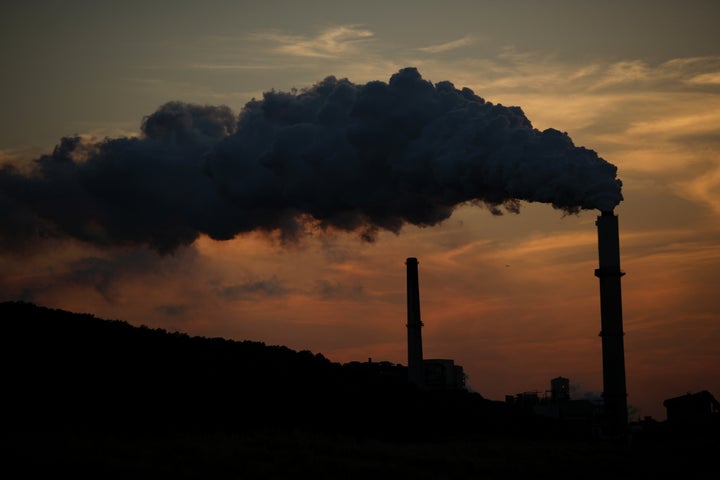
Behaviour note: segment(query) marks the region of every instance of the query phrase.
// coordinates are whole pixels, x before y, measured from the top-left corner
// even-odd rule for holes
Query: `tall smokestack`
[[[618,218],[612,211],[602,211],[601,215],[597,217],[599,266],[595,271],[600,283],[602,356],[603,368],[603,394],[607,435],[618,436],[626,434],[628,423],[626,382],[624,358],[624,349],[622,317],[621,278],[624,274],[620,269]]]
[[[407,318],[408,352],[408,377],[411,382],[419,386],[424,386],[424,379],[423,358],[421,329],[423,325],[421,320],[420,309],[418,271],[418,259],[410,257],[406,259],[407,273]]]

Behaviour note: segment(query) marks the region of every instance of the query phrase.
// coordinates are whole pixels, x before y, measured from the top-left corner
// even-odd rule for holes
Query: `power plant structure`
[[[419,282],[418,275],[418,258],[411,257],[406,259],[407,279],[407,338],[408,360],[408,380],[419,387],[428,390],[453,390],[466,388],[463,366],[456,365],[452,359],[423,359],[422,335],[421,330],[423,326],[420,314]]]
[[[406,259],[407,281],[407,336],[408,358],[408,377],[411,382],[421,387],[425,385],[423,362],[422,339],[421,331],[423,324],[421,320],[420,309],[418,267],[418,262],[417,258],[411,257]]]
[[[595,270],[595,276],[599,277],[600,291],[602,351],[604,416],[606,433],[611,436],[621,436],[627,432],[628,424],[627,401],[622,313],[621,278],[624,274],[620,268],[618,219],[613,211],[602,211],[596,222],[598,236],[599,268]]]
[[[595,276],[599,278],[601,323],[603,386],[603,430],[606,435],[616,437],[625,435],[628,430],[628,420],[621,287],[621,277],[626,274],[620,270],[620,260],[618,217],[611,211],[602,211],[596,221],[598,236],[598,248],[599,266],[595,271]],[[432,374],[433,367],[442,366],[443,376],[446,380],[454,374],[456,378],[464,375],[460,366],[451,365],[452,361],[444,360],[424,360],[423,355],[419,291],[418,268],[418,258],[411,257],[406,259],[407,275],[407,322],[408,378],[410,382],[424,388],[429,387],[429,378],[437,375]],[[555,379],[552,387],[554,396],[565,399],[569,398],[569,386],[566,379],[560,377]],[[457,381],[456,386],[464,382]]]

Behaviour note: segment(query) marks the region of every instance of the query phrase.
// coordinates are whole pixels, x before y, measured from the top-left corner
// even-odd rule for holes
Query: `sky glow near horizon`
[[[571,2],[394,2],[384,7],[379,3],[310,2],[304,9],[291,2],[269,1],[260,6],[243,2],[150,2],[146,8],[132,1],[119,5],[90,3],[3,6],[0,93],[0,161],[26,169],[68,134],[98,139],[139,135],[141,120],[167,101],[229,106],[237,116],[247,102],[268,92],[308,88],[330,75],[358,84],[387,79],[404,67],[416,67],[425,80],[467,87],[490,103],[520,107],[536,129],[555,128],[617,167],[625,200],[616,208],[620,229],[627,384],[632,417],[648,415],[664,419],[663,399],[705,389],[720,396],[720,332],[718,292],[720,259],[720,35],[715,27],[720,8],[715,2],[606,2],[601,6]],[[0,300],[29,300],[41,304],[190,334],[254,340],[322,353],[333,361],[384,360],[406,364],[405,258],[418,257],[425,357],[453,359],[465,368],[471,388],[487,398],[502,400],[506,394],[549,389],[551,377],[568,377],[576,395],[601,392],[600,322],[595,210],[568,216],[546,204],[521,202],[520,213],[494,216],[485,208],[465,204],[441,224],[426,228],[405,225],[398,235],[381,231],[373,244],[361,241],[357,235],[317,231],[291,246],[255,231],[224,242],[203,237],[165,257],[143,247],[105,248],[71,239],[44,239],[31,251],[0,250]]]

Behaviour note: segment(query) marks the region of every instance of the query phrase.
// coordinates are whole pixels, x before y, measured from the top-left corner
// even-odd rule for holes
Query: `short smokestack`
[[[598,234],[599,268],[595,270],[595,275],[600,279],[601,325],[603,376],[603,393],[606,428],[607,434],[611,436],[621,436],[627,432],[628,422],[626,382],[624,355],[621,288],[621,278],[624,274],[620,268],[618,217],[611,211],[602,211],[596,222]]]
[[[421,320],[420,311],[418,270],[418,259],[410,257],[406,259],[407,273],[407,330],[408,352],[408,377],[411,382],[419,386],[424,386],[424,379],[423,358],[421,329],[423,325]]]

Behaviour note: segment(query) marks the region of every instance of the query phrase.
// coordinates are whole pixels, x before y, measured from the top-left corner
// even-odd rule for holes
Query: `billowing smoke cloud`
[[[279,232],[286,240],[295,238],[310,227],[356,232],[371,240],[380,229],[398,233],[405,223],[430,227],[448,218],[457,206],[469,202],[487,206],[494,213],[518,211],[519,201],[544,202],[573,214],[582,209],[612,210],[622,199],[620,180],[616,178],[616,168],[589,149],[575,146],[567,134],[551,129],[540,131],[533,127],[520,108],[488,103],[468,89],[457,89],[449,82],[429,83],[412,67],[395,73],[388,82],[374,81],[360,85],[331,76],[309,88],[293,93],[272,91],[246,105],[237,118],[227,107],[200,106],[174,102],[164,105],[143,120],[140,137],[108,139],[98,143],[83,142],[79,137],[64,137],[52,153],[35,160],[36,172],[27,176],[7,165],[0,169],[0,214],[3,225],[0,241],[5,249],[24,245],[33,236],[69,236],[101,245],[147,245],[163,253],[194,241],[202,232],[216,239],[229,239],[241,233],[257,230]]]

